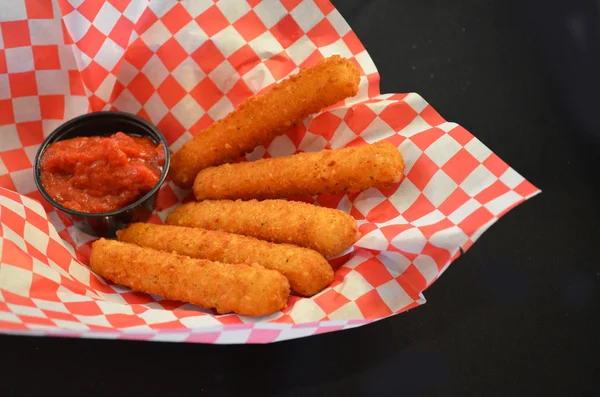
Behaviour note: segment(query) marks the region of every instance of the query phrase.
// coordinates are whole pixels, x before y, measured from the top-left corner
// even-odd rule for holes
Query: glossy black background
[[[32,391],[56,390],[63,395],[190,395],[371,396],[461,396],[598,395],[598,328],[600,268],[598,264],[600,217],[598,211],[598,149],[577,132],[576,122],[565,111],[564,96],[535,35],[535,18],[544,20],[544,6],[528,13],[521,1],[485,0],[338,0],[334,2],[367,47],[382,76],[382,92],[420,92],[446,119],[460,123],[545,192],[509,213],[493,227],[426,292],[429,303],[410,312],[359,329],[265,346],[216,346],[12,337],[0,337],[0,382],[3,395],[31,395]]]

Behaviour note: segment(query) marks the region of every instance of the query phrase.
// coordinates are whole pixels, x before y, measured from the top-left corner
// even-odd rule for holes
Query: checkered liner
[[[0,281],[0,331],[7,333],[219,343],[265,343],[351,328],[410,309],[424,302],[422,292],[501,215],[539,191],[463,128],[445,120],[417,94],[380,95],[377,69],[354,33],[328,0],[235,0],[143,1],[107,0],[16,0],[0,4]],[[154,122],[167,138],[173,150],[239,105],[244,99],[332,53],[350,58],[362,72],[358,96],[311,118],[298,127],[249,153],[248,160],[387,140],[397,146],[406,161],[406,177],[401,184],[385,189],[372,189],[358,194],[317,196],[312,202],[350,212],[358,221],[363,237],[345,254],[331,262],[337,268],[334,284],[313,298],[291,297],[287,309],[270,316],[258,318],[218,314],[189,305],[135,292],[120,286],[107,284],[85,266],[92,238],[75,230],[69,220],[52,209],[35,188],[32,175],[33,158],[44,137],[67,119],[91,111],[114,109],[134,113]],[[161,223],[169,212],[190,194],[169,182],[161,191],[153,221]]]

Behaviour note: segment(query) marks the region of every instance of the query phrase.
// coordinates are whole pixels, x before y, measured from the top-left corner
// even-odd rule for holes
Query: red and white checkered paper
[[[422,292],[501,215],[539,191],[458,124],[447,122],[418,94],[380,94],[378,71],[357,37],[329,0],[191,0],[187,1],[99,0],[14,0],[0,3],[0,330],[5,333],[215,343],[266,343],[356,327],[409,309],[425,302]],[[134,113],[154,122],[167,138],[173,151],[214,121],[226,115],[249,96],[333,53],[352,59],[362,72],[358,96],[306,120],[304,124],[249,153],[248,160],[387,140],[397,146],[406,161],[406,177],[401,184],[385,189],[371,189],[359,194],[318,196],[314,203],[347,211],[358,220],[363,237],[345,254],[331,262],[337,268],[334,284],[313,298],[291,297],[286,310],[261,318],[218,314],[187,304],[165,300],[104,282],[86,267],[92,237],[83,234],[42,199],[33,182],[32,165],[36,151],[46,135],[64,121],[86,112],[112,109]],[[190,193],[168,183],[161,191],[153,221],[159,222]]]

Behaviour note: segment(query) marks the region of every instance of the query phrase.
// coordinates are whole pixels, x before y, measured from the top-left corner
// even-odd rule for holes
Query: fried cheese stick
[[[116,233],[120,241],[131,243],[163,251],[174,252],[196,258],[229,263],[241,263],[248,264],[257,263],[269,269],[278,271],[287,278],[294,293],[303,296],[311,296],[321,291],[333,281],[333,270],[325,258],[316,251],[289,244],[275,244],[249,237],[225,232],[186,227],[140,223],[133,223]]]
[[[323,60],[274,86],[261,95],[248,98],[239,108],[213,124],[182,146],[171,158],[170,176],[177,185],[184,188],[190,188],[197,173],[204,168],[233,161],[256,147],[287,131],[291,126],[300,122],[308,116],[349,97],[357,95],[360,78],[358,70],[352,62],[339,56],[333,56]]]
[[[90,260],[90,268],[99,275],[115,283],[124,285],[137,291],[159,295],[167,299],[188,302],[206,308],[214,308],[219,313],[234,313],[252,316],[267,315],[282,309],[286,306],[289,290],[289,284],[286,278],[278,272],[266,269],[259,265],[230,264],[190,258],[186,256],[170,253],[112,240],[100,239],[93,243]]]
[[[332,257],[344,251],[357,241],[360,236],[356,223],[353,217],[339,210],[315,206],[306,203],[281,200],[249,201],[240,201],[218,200],[215,201],[191,202],[178,207],[167,217],[166,224],[225,231],[231,233],[241,234],[276,243],[287,243],[313,249],[317,251],[326,257]]]
[[[324,150],[320,152],[302,153],[290,156],[278,157],[242,163],[230,164],[207,168],[198,173],[193,188],[197,200],[212,199],[261,199],[313,195],[325,193],[358,192],[373,187],[387,187],[401,180],[403,175],[404,163],[402,156],[395,146],[388,142],[380,142],[374,144],[335,150]]]

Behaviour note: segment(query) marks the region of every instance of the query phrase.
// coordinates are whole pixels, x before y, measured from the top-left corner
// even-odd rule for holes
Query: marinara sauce
[[[134,202],[153,188],[159,181],[165,161],[163,144],[156,145],[150,138],[130,136],[119,132],[110,136],[98,137],[79,137],[50,144],[41,157],[40,179],[45,190],[53,199],[68,209],[89,213],[110,212],[124,207]]]

